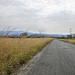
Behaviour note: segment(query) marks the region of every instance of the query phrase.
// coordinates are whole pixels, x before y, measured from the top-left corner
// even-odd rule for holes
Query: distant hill
[[[39,36],[51,37],[60,37],[65,36],[66,38],[67,34],[61,34],[63,35],[59,34],[47,34],[43,33],[41,34],[39,33],[27,32],[29,37],[33,37],[36,36],[41,37]],[[12,36],[16,35],[20,37],[21,34],[25,32],[26,31],[0,31],[0,35],[3,36],[4,36],[8,33],[9,33],[8,36]]]
[[[63,37],[61,36],[67,37],[67,35],[66,34],[60,35],[62,34],[40,34],[42,35],[38,34],[32,34],[34,35],[30,35],[30,37],[35,37],[36,36],[41,37],[39,36],[51,37]]]

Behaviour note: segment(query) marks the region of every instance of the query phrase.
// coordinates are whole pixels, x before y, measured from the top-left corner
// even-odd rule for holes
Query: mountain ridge
[[[28,36],[33,37],[35,35],[40,36],[53,37],[61,37],[64,36],[65,37],[69,34],[52,34],[42,33],[38,33],[30,32],[25,32],[28,34]],[[8,36],[12,36],[15,35],[19,36],[23,33],[26,33],[24,32],[26,31],[0,31],[0,35],[1,33],[3,37],[4,36],[8,33],[9,33]]]

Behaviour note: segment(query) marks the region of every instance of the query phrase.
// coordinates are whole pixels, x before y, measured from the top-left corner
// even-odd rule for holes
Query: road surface
[[[43,53],[41,53],[41,55],[36,62],[32,63],[33,65],[30,67],[29,65],[27,68],[29,67],[30,68],[26,70],[26,67],[24,70],[24,68],[20,70],[18,74],[16,75],[75,75],[75,45],[71,44],[61,41],[54,39],[56,40],[54,40],[43,49]]]

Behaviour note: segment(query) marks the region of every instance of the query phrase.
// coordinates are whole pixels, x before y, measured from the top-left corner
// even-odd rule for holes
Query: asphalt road
[[[29,66],[29,69],[26,70],[26,67],[25,69],[21,69],[19,73],[16,75],[75,75],[75,45],[64,42],[58,40],[54,40],[43,49],[43,53],[41,53],[41,55],[38,60],[34,63],[33,64],[30,68]]]

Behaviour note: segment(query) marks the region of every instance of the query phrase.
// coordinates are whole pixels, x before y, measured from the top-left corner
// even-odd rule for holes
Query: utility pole
[[[72,28],[70,28],[70,36],[72,33]]]
[[[70,38],[72,38],[72,28],[70,28]]]

